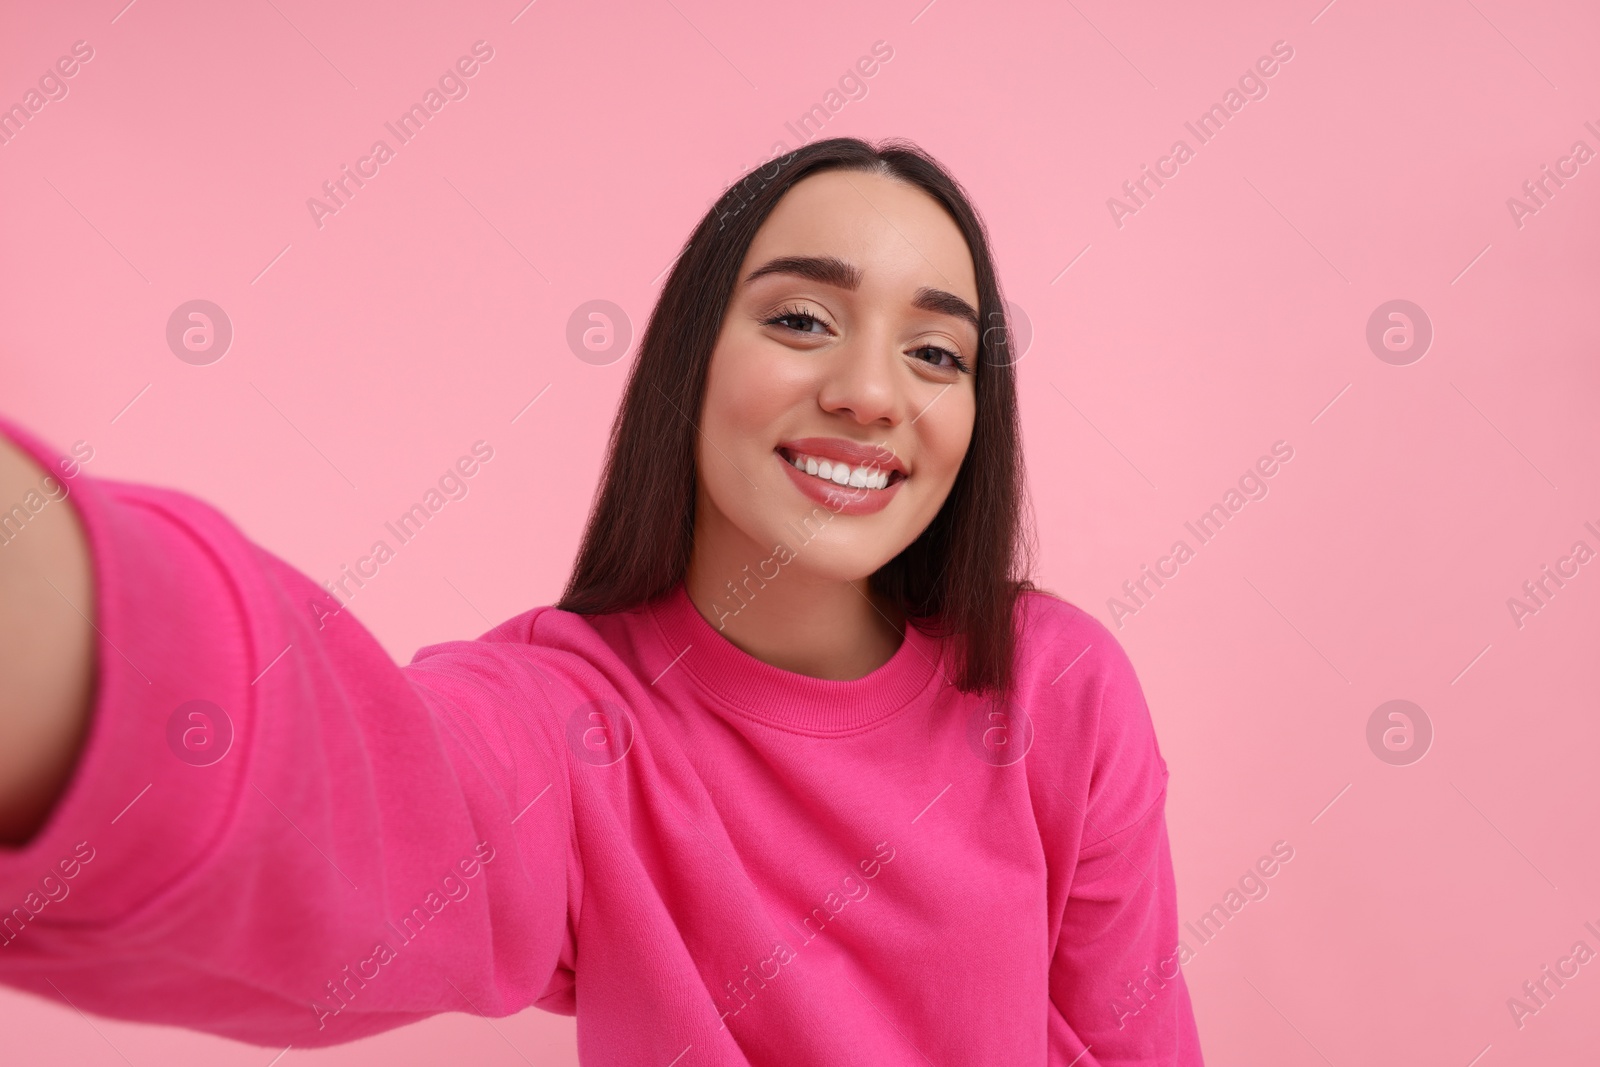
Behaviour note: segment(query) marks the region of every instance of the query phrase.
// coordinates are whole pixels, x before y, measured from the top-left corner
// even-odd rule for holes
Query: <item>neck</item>
[[[867,578],[849,581],[807,574],[795,565],[800,561],[788,552],[762,551],[742,536],[718,536],[698,524],[684,585],[689,599],[703,618],[739,649],[774,667],[817,678],[843,680],[862,678],[887,662],[901,646],[905,622],[902,612],[869,591]]]

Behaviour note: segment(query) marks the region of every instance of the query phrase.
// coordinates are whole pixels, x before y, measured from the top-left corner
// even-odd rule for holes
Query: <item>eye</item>
[[[764,321],[761,325],[776,326],[799,333],[811,333],[809,325],[813,324],[822,326],[825,333],[828,327],[820,318],[798,307],[786,306]]]
[[[913,355],[919,359],[941,369],[952,369],[965,373],[971,372],[969,366],[958,354],[941,346],[928,345],[919,347],[913,351]]]

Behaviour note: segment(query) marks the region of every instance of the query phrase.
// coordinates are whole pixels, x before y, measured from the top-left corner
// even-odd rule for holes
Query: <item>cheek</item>
[[[715,448],[702,441],[701,449],[715,456],[719,449],[742,464],[759,460],[775,445],[777,429],[807,396],[814,396],[815,385],[806,379],[799,361],[785,360],[761,349],[758,344],[742,344],[732,339],[720,343],[711,360],[700,426]]]
[[[918,421],[920,451],[925,472],[934,475],[929,481],[930,485],[938,485],[942,497],[953,484],[970,444],[975,418],[975,394],[968,384],[959,390],[953,388],[932,405]]]
[[[750,483],[763,483],[764,465],[769,462],[776,427],[793,404],[794,382],[785,382],[782,369],[769,360],[764,367],[754,354],[735,343],[720,342],[710,362],[696,441],[697,470],[701,488],[724,514],[733,516],[747,513],[754,505]]]

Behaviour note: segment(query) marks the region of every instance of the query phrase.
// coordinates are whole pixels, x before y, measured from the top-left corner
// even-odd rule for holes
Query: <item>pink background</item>
[[[1600,923],[1595,774],[1600,562],[1590,562],[1519,629],[1506,600],[1581,539],[1600,552],[1597,422],[1600,160],[1593,160],[1519,227],[1506,202],[1581,139],[1600,152],[1600,22],[1592,3],[1494,0],[1176,5],[815,2],[785,10],[726,2],[374,4],[97,2],[13,7],[0,14],[0,104],[20,98],[79,39],[95,54],[0,152],[6,238],[0,244],[0,405],[58,444],[91,443],[90,473],[178,486],[217,504],[256,540],[320,580],[336,576],[480,437],[496,450],[469,490],[358,594],[352,608],[402,661],[420,644],[467,635],[557,596],[575,547],[628,359],[594,366],[568,348],[567,319],[586,300],[614,300],[639,332],[680,242],[723,186],[795,136],[788,127],[881,39],[894,53],[822,133],[914,138],[955,172],[990,223],[1003,284],[1035,331],[1019,370],[1044,584],[1115,625],[1107,600],[1157,558],[1277,440],[1295,457],[1117,633],[1141,674],[1172,775],[1168,808],[1183,919],[1195,921],[1280,839],[1295,856],[1185,969],[1212,1064],[1550,1064],[1592,1059],[1600,1028],[1600,961],[1590,963],[1519,1029],[1505,1002]],[[3,992],[0,1013],[7,1063],[265,1065],[275,1053],[196,1034],[83,1018],[68,1006]],[[333,1051],[289,1051],[280,1064],[575,1063],[572,1021],[531,1011],[500,1021],[453,1014]],[[305,205],[399,115],[481,38],[495,57],[320,230]],[[200,367],[177,359],[164,338],[172,310],[194,298],[220,304],[236,333],[222,360]],[[1373,309],[1396,298],[1420,305],[1435,331],[1424,357],[1403,367],[1379,360],[1364,337]],[[1368,748],[1367,719],[1391,698],[1420,705],[1435,734],[1421,761],[1391,766]],[[1208,145],[1184,130],[1280,39],[1295,53]],[[1182,136],[1196,155],[1119,228],[1106,202]]]

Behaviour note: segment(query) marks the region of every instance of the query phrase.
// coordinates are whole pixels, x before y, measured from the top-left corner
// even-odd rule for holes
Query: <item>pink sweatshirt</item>
[[[585,1065],[1201,1065],[1201,1051],[1179,957],[1174,881],[1163,811],[1167,773],[1134,669],[1111,633],[1088,614],[1047,594],[1027,595],[1016,703],[1002,708],[953,688],[940,642],[912,628],[888,663],[857,681],[820,680],[774,668],[737,649],[698,614],[681,588],[632,612],[589,618],[537,607],[476,638],[426,646],[403,667],[314,581],[245,538],[218,510],[184,493],[88,476],[23,428],[0,418],[0,428],[50,470],[77,474],[0,511],[0,541],[29,537],[28,519],[44,507],[76,506],[88,531],[98,598],[99,682],[87,744],[68,790],[32,842],[0,852],[0,981],[107,1016],[181,1025],[268,1046],[338,1044],[450,1010],[502,1017],[531,1005],[575,1016]]]

